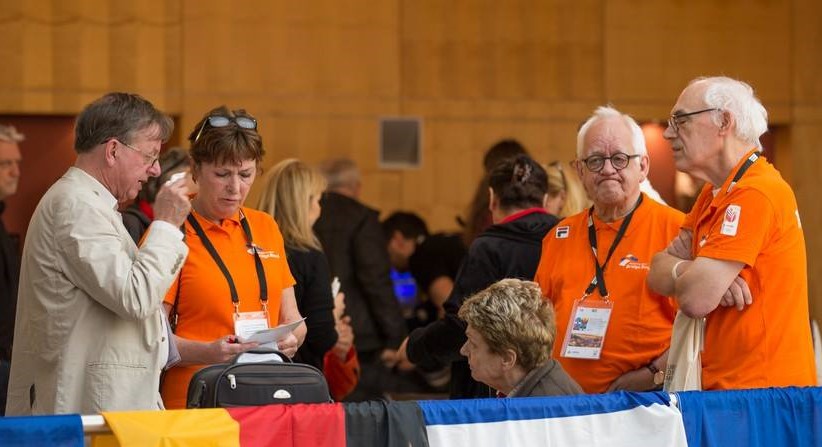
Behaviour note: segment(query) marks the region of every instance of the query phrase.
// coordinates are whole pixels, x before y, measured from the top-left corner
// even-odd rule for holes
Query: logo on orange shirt
[[[557,239],[568,238],[570,230],[570,226],[560,226],[562,227],[557,227],[556,231],[555,236]]]
[[[741,212],[741,206],[732,204],[728,206],[725,212],[723,222],[720,231],[721,234],[729,236],[735,236],[737,233]]]
[[[260,256],[260,259],[270,259],[268,258],[276,259],[280,259],[280,255],[276,251],[270,250],[266,250],[259,246],[255,244],[251,244],[246,252],[254,256],[255,252]]]
[[[641,262],[637,257],[630,253],[623,257],[620,261],[618,265],[624,268],[634,270],[649,270],[650,268],[649,264]]]

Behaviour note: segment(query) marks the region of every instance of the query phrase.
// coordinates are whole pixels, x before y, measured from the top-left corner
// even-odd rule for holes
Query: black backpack
[[[264,350],[252,350],[248,353],[265,354],[274,352],[282,358],[283,362],[270,361],[254,363],[237,363],[236,358],[232,363],[209,365],[194,374],[189,384],[187,395],[187,408],[209,408],[265,405],[279,403],[327,403],[331,401],[328,385],[322,373],[315,367],[305,364],[293,363],[286,355],[276,351]]]

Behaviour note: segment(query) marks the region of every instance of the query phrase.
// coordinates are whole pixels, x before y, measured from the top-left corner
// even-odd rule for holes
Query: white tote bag
[[[701,354],[704,344],[704,332],[705,318],[696,319],[687,316],[679,311],[675,318],[665,375],[664,390],[668,392],[701,390],[702,386],[701,379]]]

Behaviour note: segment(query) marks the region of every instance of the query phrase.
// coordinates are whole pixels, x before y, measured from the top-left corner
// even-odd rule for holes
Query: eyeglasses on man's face
[[[256,119],[250,117],[242,116],[231,117],[219,115],[213,115],[205,119],[193,141],[194,142],[198,141],[207,123],[210,127],[217,128],[227,127],[232,122],[236,124],[239,127],[244,129],[255,130],[257,129],[257,123]]]
[[[676,113],[671,115],[668,120],[668,125],[675,133],[679,133],[679,126],[688,120],[684,118],[708,112],[721,110],[718,108],[707,108],[701,110],[685,113]]]
[[[148,154],[137,148],[121,141],[115,139],[116,142],[138,153],[142,156],[144,163],[148,166],[154,166],[154,164],[158,162],[159,158],[159,153],[155,155]]]
[[[641,156],[638,154],[630,155],[620,152],[618,152],[608,157],[600,155],[594,155],[580,160],[590,172],[599,173],[604,167],[606,159],[609,161],[615,170],[619,171],[627,167],[631,159],[639,157]]]

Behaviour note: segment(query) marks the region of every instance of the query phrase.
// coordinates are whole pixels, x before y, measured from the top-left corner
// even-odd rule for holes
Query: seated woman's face
[[[217,165],[213,163],[202,163],[196,170],[196,175],[199,191],[196,200],[199,206],[197,210],[207,218],[213,220],[230,218],[237,212],[244,202],[256,177],[257,167],[255,160],[246,160],[239,164],[227,164]]]
[[[467,340],[460,350],[461,354],[467,357],[473,379],[497,389],[501,386],[500,381],[503,376],[503,357],[491,351],[484,337],[469,324],[466,331]]]

